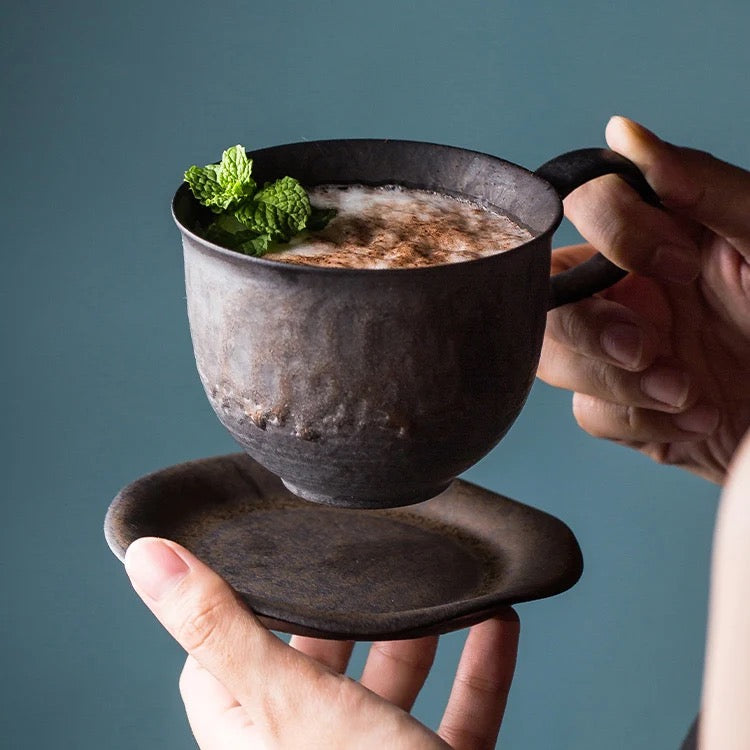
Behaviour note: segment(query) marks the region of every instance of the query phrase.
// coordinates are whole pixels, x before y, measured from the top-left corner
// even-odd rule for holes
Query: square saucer
[[[105,537],[114,554],[122,560],[129,543],[142,536],[158,536],[179,542],[224,577],[264,624],[277,631],[326,638],[369,640],[410,638],[453,631],[486,619],[507,605],[557,595],[575,584],[583,571],[580,547],[570,529],[556,517],[459,479],[439,496],[415,505],[387,510],[354,510],[314,504],[292,495],[278,478],[244,454],[233,454],[179,464],[142,477],[124,488],[111,503],[105,519]]]

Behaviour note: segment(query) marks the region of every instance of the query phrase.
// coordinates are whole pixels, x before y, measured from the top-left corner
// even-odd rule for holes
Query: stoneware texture
[[[545,164],[537,174],[494,157],[451,147],[402,141],[342,140],[285,145],[251,153],[258,183],[290,174],[306,185],[333,183],[399,184],[465,197],[500,209],[533,231],[534,239],[514,249],[482,259],[433,267],[372,270],[301,266],[247,256],[208,243],[194,231],[211,218],[183,184],[174,198],[173,213],[182,234],[189,320],[198,371],[209,400],[222,423],[250,455],[282,478],[289,489],[308,500],[349,507],[394,507],[433,498],[497,444],[515,420],[526,399],[536,371],[548,307],[568,302],[607,287],[623,273],[601,257],[551,281],[549,277],[551,238],[563,215],[560,197],[590,178],[609,172],[627,172],[631,181],[645,183],[630,163],[608,151],[590,149],[569,153]]]
[[[437,498],[405,508],[358,511],[312,504],[292,495],[277,477],[242,453],[181,464],[141,478],[121,491],[110,506],[105,523],[105,536],[112,550],[121,560],[129,544],[138,537],[154,535],[179,541],[223,576],[267,626],[281,631],[323,637],[367,640],[414,637],[459,629],[489,617],[507,605],[554,595],[574,585],[582,571],[582,557],[574,536],[564,523],[545,513],[458,479]]]

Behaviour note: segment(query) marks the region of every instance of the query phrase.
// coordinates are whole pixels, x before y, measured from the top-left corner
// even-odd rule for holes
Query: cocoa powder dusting
[[[354,186],[321,186],[310,190],[311,204],[324,208],[335,207],[339,212],[324,230],[303,233],[275,252],[267,254],[266,258],[297,264],[355,268],[391,268],[418,267],[464,261],[498,253],[528,241],[533,235],[503,215],[464,200],[426,191],[411,190],[394,186],[376,187]]]

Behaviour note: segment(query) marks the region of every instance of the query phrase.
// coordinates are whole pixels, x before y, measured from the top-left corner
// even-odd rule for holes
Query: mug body
[[[531,230],[535,238],[519,247],[481,259],[422,268],[340,269],[297,265],[245,256],[205,241],[194,230],[203,210],[183,184],[172,205],[183,237],[188,313],[198,372],[211,405],[226,428],[253,458],[283,479],[292,492],[314,501],[350,507],[390,507],[422,501],[439,493],[498,443],[522,409],[537,369],[548,306],[551,237],[562,216],[561,202],[549,183],[518,166],[490,156],[451,147],[400,141],[347,140],[291,144],[252,153],[254,175],[259,182],[290,174],[307,186],[329,183],[396,184],[465,197],[502,211]]]

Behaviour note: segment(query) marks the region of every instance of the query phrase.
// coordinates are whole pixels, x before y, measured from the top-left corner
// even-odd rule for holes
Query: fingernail
[[[159,600],[181,580],[189,572],[189,567],[177,553],[161,539],[148,538],[137,540],[131,544],[126,553],[125,562],[126,571],[135,587],[154,600]]]
[[[610,357],[626,367],[631,368],[637,367],[640,362],[643,348],[643,334],[637,326],[629,323],[617,323],[605,328],[600,337],[601,348]]]
[[[657,366],[648,370],[641,379],[641,389],[645,395],[655,400],[671,406],[679,408],[686,402],[690,386],[690,377],[683,371],[676,368],[664,366]]]
[[[679,283],[688,283],[694,281],[698,276],[700,269],[697,257],[697,250],[685,246],[666,244],[657,248],[652,261],[652,270],[660,278]]]
[[[720,417],[718,409],[709,405],[697,405],[684,412],[673,416],[673,421],[677,427],[685,431],[703,434],[711,434],[718,426]]]

